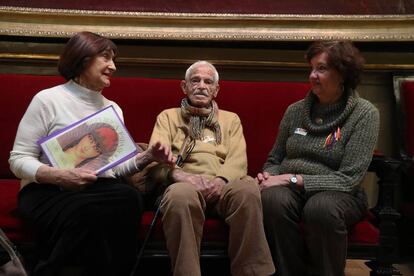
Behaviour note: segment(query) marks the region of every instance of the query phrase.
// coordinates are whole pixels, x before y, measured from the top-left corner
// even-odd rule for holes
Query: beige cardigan
[[[230,181],[243,177],[247,174],[247,164],[246,145],[240,120],[237,114],[219,109],[218,118],[222,133],[222,143],[217,146],[214,133],[211,129],[204,129],[204,136],[202,140],[197,140],[194,148],[190,155],[185,161],[183,166],[183,170],[190,173],[201,174],[210,177],[222,177]],[[185,138],[185,133],[178,127],[186,124],[182,117],[180,108],[166,109],[158,115],[149,144],[153,144],[158,141],[171,146],[172,152],[177,155]]]

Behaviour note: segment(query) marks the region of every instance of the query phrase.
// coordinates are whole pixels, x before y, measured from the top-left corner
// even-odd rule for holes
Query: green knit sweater
[[[304,99],[289,106],[281,122],[278,136],[265,164],[263,170],[273,175],[289,173],[299,174],[303,177],[305,193],[312,194],[316,192],[330,190],[362,195],[360,185],[372,158],[373,151],[377,141],[379,126],[379,111],[369,102],[359,97],[356,92],[348,91],[337,103],[327,106],[322,106],[317,103],[316,96],[310,92]],[[337,131],[339,126],[341,135],[340,139],[329,146],[325,146],[327,137],[332,131]]]

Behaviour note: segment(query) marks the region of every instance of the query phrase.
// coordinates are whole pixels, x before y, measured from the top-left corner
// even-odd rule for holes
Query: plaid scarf
[[[213,99],[209,108],[200,108],[192,106],[188,103],[188,99],[184,98],[181,102],[181,113],[183,117],[189,124],[189,137],[193,140],[202,140],[203,136],[203,131],[206,127],[212,130],[215,134],[216,143],[219,144],[221,143],[221,129],[218,120],[218,105]]]

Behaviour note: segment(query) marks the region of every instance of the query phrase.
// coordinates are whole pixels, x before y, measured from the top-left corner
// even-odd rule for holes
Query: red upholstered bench
[[[217,100],[220,108],[236,112],[241,118],[247,143],[247,150],[249,166],[249,174],[255,176],[260,170],[273,144],[278,131],[279,123],[288,105],[304,97],[309,88],[308,83],[282,82],[246,82],[221,80],[220,83],[221,89]],[[8,75],[2,74],[0,78],[3,103],[0,115],[0,137],[2,144],[0,148],[0,226],[17,244],[33,240],[31,233],[25,229],[16,212],[16,199],[19,187],[19,180],[15,179],[9,169],[8,162],[9,153],[12,147],[18,124],[31,99],[35,93],[41,90],[63,82],[62,78],[55,76]],[[114,78],[111,87],[104,90],[104,95],[118,103],[124,111],[125,123],[133,138],[138,142],[148,142],[157,114],[166,108],[179,106],[180,100],[184,96],[179,86],[179,80],[154,79],[142,78]],[[370,213],[366,218],[349,230],[349,257],[377,259],[381,265],[390,265],[390,259],[380,257],[394,249],[394,240],[390,241],[384,238],[378,227],[378,218]],[[215,218],[209,218],[205,224],[202,252],[202,257],[221,257],[226,256],[226,246],[227,228],[222,220]],[[393,163],[383,156],[375,156],[370,168],[381,178],[380,184],[392,187],[394,179],[392,175]],[[157,225],[156,231],[145,252],[145,257],[167,256],[163,242],[163,235],[161,227]],[[154,212],[150,210],[144,214],[142,228],[139,235],[144,237]],[[378,201],[386,206],[387,210],[392,210],[392,203],[387,199]],[[390,221],[390,217],[382,216],[381,222]],[[383,210],[384,205],[379,205],[377,210]],[[384,240],[387,244],[383,245]]]

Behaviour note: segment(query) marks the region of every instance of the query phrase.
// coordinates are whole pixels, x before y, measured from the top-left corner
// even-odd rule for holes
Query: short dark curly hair
[[[76,33],[67,43],[61,55],[58,64],[58,71],[66,80],[70,80],[75,78],[81,75],[81,74],[93,57],[106,50],[112,50],[116,57],[117,48],[115,44],[110,40],[97,34],[90,32],[85,32]]]
[[[306,53],[305,57],[310,64],[311,59],[317,55],[324,52],[328,53],[328,65],[335,68],[343,78],[344,82],[343,84],[345,88],[355,89],[359,83],[365,60],[358,49],[354,46],[352,42],[348,41],[318,41],[311,44]]]

